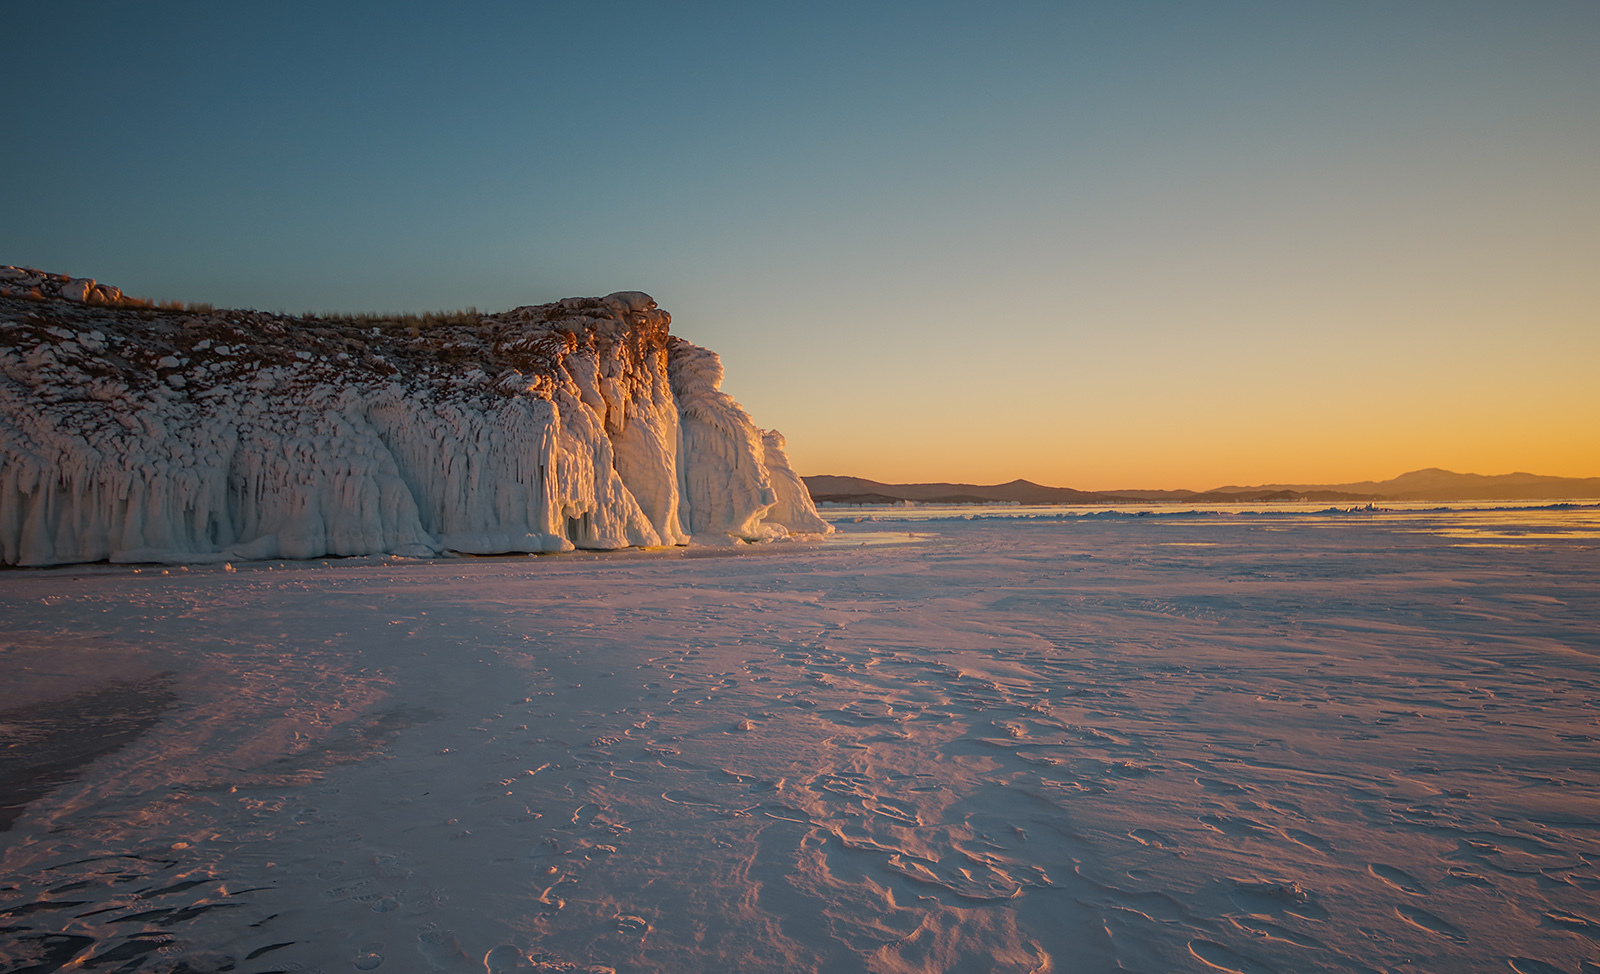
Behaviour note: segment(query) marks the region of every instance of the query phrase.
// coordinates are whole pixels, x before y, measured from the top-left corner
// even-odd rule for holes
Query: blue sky
[[[13,39],[0,73],[12,102],[0,171],[13,190],[0,227],[0,260],[97,278],[136,294],[292,311],[500,308],[622,289],[646,289],[675,315],[675,331],[724,354],[730,391],[765,425],[783,429],[801,472],[922,480],[1034,480],[1090,488],[1383,478],[1414,467],[1600,475],[1600,106],[1600,5],[1588,2],[1382,3],[378,4],[0,3]]]

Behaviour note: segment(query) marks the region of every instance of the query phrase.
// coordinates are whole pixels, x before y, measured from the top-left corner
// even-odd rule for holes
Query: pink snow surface
[[[0,730],[41,754],[39,704],[105,688],[169,687],[176,700],[149,730],[28,806],[0,840],[0,959],[147,957],[143,970],[456,971],[822,972],[1065,971],[1600,971],[1600,509],[1516,512],[1076,518],[847,524],[833,540],[726,548],[410,562],[380,559],[176,569],[95,567],[0,574]]]

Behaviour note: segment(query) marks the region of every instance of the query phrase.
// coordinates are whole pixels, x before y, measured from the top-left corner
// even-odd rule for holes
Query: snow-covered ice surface
[[[5,970],[188,971],[1041,971],[1423,971],[1594,974],[1600,964],[1600,508],[1514,511],[1079,517],[861,524],[814,543],[410,562],[367,560],[163,569],[100,566],[0,574],[5,795],[0,882],[0,956]]]

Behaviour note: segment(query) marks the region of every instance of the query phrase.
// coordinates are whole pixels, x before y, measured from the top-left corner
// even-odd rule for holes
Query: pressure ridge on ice
[[[718,355],[669,334],[670,315],[640,291],[565,300],[419,328],[241,311],[196,312],[127,305],[118,290],[88,280],[0,266],[0,563],[29,566],[86,562],[190,562],[339,555],[536,552],[766,539],[829,531],[788,462],[779,433],[761,430],[720,386],[724,375]]]

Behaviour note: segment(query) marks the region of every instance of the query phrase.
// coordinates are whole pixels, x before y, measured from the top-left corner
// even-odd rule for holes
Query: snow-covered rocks
[[[77,303],[109,306],[144,305],[149,303],[127,299],[118,288],[100,284],[92,279],[77,279],[64,275],[47,273],[36,269],[0,265],[0,297],[19,297],[39,299],[56,298]]]
[[[341,555],[529,552],[683,544],[691,540],[759,540],[828,530],[788,465],[779,436],[761,431],[720,387],[722,371],[717,355],[669,335],[670,318],[647,294],[629,292],[426,323],[302,319],[249,311],[190,312],[137,306],[112,307],[105,286],[8,266],[0,272],[0,508],[0,563],[42,565],[104,560],[186,562]]]

